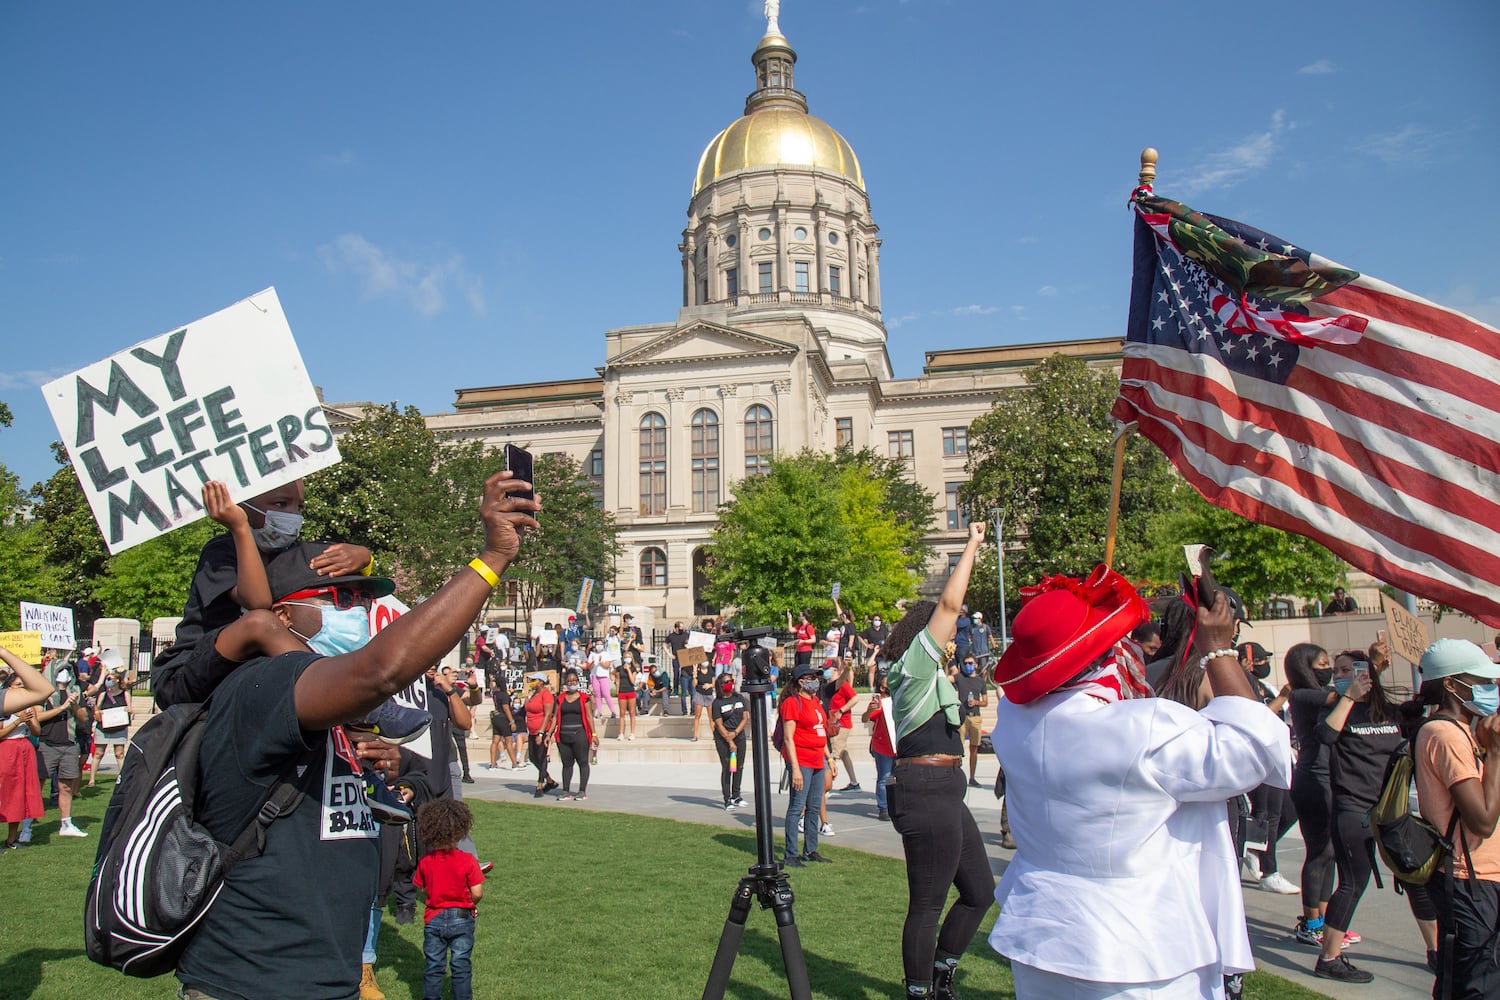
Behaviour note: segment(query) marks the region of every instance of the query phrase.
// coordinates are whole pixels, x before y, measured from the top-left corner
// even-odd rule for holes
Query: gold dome
[[[864,191],[863,178],[857,157],[848,142],[823,120],[794,108],[765,107],[739,118],[710,142],[701,156],[693,187],[693,196],[719,178],[736,171],[751,168],[784,166],[818,169],[843,176]]]

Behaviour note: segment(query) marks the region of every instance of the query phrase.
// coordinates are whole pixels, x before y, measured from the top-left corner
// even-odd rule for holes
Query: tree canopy
[[[806,451],[773,459],[767,474],[737,481],[733,499],[722,506],[708,556],[706,600],[735,610],[745,625],[783,625],[786,612],[806,610],[821,622],[833,616],[832,583],[841,583],[841,604],[860,615],[892,612],[897,601],[915,596],[926,551],[922,538],[932,527],[935,496],[906,479],[903,468],[894,476],[890,464],[872,453],[843,451],[833,456]]]

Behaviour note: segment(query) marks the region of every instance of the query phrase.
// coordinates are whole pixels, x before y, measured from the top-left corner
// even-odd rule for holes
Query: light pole
[[[1008,645],[1008,631],[1006,607],[1004,601],[1003,533],[1004,514],[996,507],[992,512],[995,519],[996,528],[997,562],[999,593],[999,607],[1001,630],[1000,650],[1002,655]]]

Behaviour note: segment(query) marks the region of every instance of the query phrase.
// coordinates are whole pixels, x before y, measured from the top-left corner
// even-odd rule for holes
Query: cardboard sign
[[[370,630],[373,637],[399,617],[411,609],[392,595],[373,600],[370,611]],[[427,711],[427,680],[425,673],[417,678],[405,689],[392,696],[392,700],[404,707]],[[430,761],[432,755],[430,729],[402,747]]]
[[[207,480],[222,480],[237,503],[339,462],[338,450],[274,290],[269,289],[177,330],[146,341],[43,386],[43,392],[110,553],[114,554],[204,517],[200,491]]]
[[[683,667],[694,667],[706,661],[709,655],[706,649],[696,646],[686,646],[676,652],[677,663]]]
[[[574,615],[583,615],[586,611],[595,581],[591,578],[584,577],[581,583],[578,601],[574,610]]]
[[[1387,625],[1390,646],[1393,654],[1400,656],[1415,666],[1431,642],[1426,625],[1399,602],[1382,593],[1381,602]]]
[[[19,602],[21,631],[34,631],[40,633],[42,647],[56,649],[72,649],[75,645],[74,620],[71,608]]]
[[[40,666],[42,655],[41,632],[32,631],[13,631],[0,633],[0,646],[8,650],[27,663]]]

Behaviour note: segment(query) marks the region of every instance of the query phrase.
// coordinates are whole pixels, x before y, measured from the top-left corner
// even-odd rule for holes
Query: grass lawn
[[[475,953],[475,995],[482,1000],[515,996],[607,1000],[700,997],[737,880],[754,860],[754,835],[713,827],[616,814],[472,801],[480,856],[495,861],[480,912]],[[120,1000],[175,997],[174,979],[135,980],[88,962],[81,941],[83,898],[109,791],[108,779],[75,805],[75,820],[93,835],[87,840],[58,838],[55,811],[38,827],[35,846],[0,856],[0,1000]],[[899,861],[821,845],[835,863],[793,872],[795,911],[814,995],[844,1000],[900,996],[899,936],[905,905],[905,877]],[[739,1000],[767,1000],[788,995],[772,913],[753,908],[727,996]],[[379,939],[378,981],[390,1000],[420,998],[423,963],[421,922],[398,928],[388,915]],[[993,910],[961,966],[958,987],[965,1000],[1014,997],[1008,966],[985,943]],[[1300,1000],[1320,995],[1259,972],[1247,980],[1246,997]],[[271,983],[266,997],[282,997]]]

